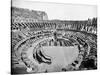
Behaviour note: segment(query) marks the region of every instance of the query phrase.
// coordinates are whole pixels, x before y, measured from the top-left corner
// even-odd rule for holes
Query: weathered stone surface
[[[37,22],[43,20],[48,20],[48,18],[47,14],[43,11],[38,11],[26,9],[22,8],[12,7],[12,22]]]

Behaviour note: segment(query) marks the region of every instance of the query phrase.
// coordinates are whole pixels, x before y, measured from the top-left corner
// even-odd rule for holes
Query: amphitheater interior
[[[12,14],[11,33],[12,34],[11,39],[11,49],[12,55],[11,53],[12,63],[12,72],[15,73],[32,73],[57,72],[65,71],[89,70],[97,69],[97,23],[95,22],[96,23],[91,22],[91,24],[88,20],[80,21],[76,21],[58,20],[48,20],[47,15],[45,12],[39,11],[32,11],[20,8],[14,8],[13,6],[12,11],[13,9]],[[22,13],[23,9],[24,11],[22,15]]]

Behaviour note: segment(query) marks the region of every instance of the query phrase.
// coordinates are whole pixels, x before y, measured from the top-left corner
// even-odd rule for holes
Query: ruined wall
[[[21,8],[12,7],[12,22],[36,22],[44,20],[48,20],[48,17],[46,13],[42,11],[38,11],[32,10]]]

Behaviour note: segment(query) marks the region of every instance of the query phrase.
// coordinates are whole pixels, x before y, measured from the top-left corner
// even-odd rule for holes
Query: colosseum
[[[12,51],[11,55],[12,73],[15,74],[22,74],[39,73],[54,72],[69,71],[86,70],[90,70],[97,69],[97,18],[90,19],[77,21],[69,20],[49,20],[47,14],[43,11],[30,10],[21,8],[13,7],[12,8],[12,13],[11,32],[11,53]]]

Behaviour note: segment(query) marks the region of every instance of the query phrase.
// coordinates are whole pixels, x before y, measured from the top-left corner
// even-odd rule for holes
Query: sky
[[[50,20],[56,19],[63,20],[87,20],[89,18],[97,17],[97,6],[93,5],[85,5],[81,4],[83,5],[79,4],[67,4],[63,3],[65,4],[61,3],[55,3],[49,2],[51,3],[45,2],[38,2],[34,1],[22,0],[12,0],[12,6],[18,7],[21,8],[26,8],[31,10],[44,11],[47,13],[49,21]]]

